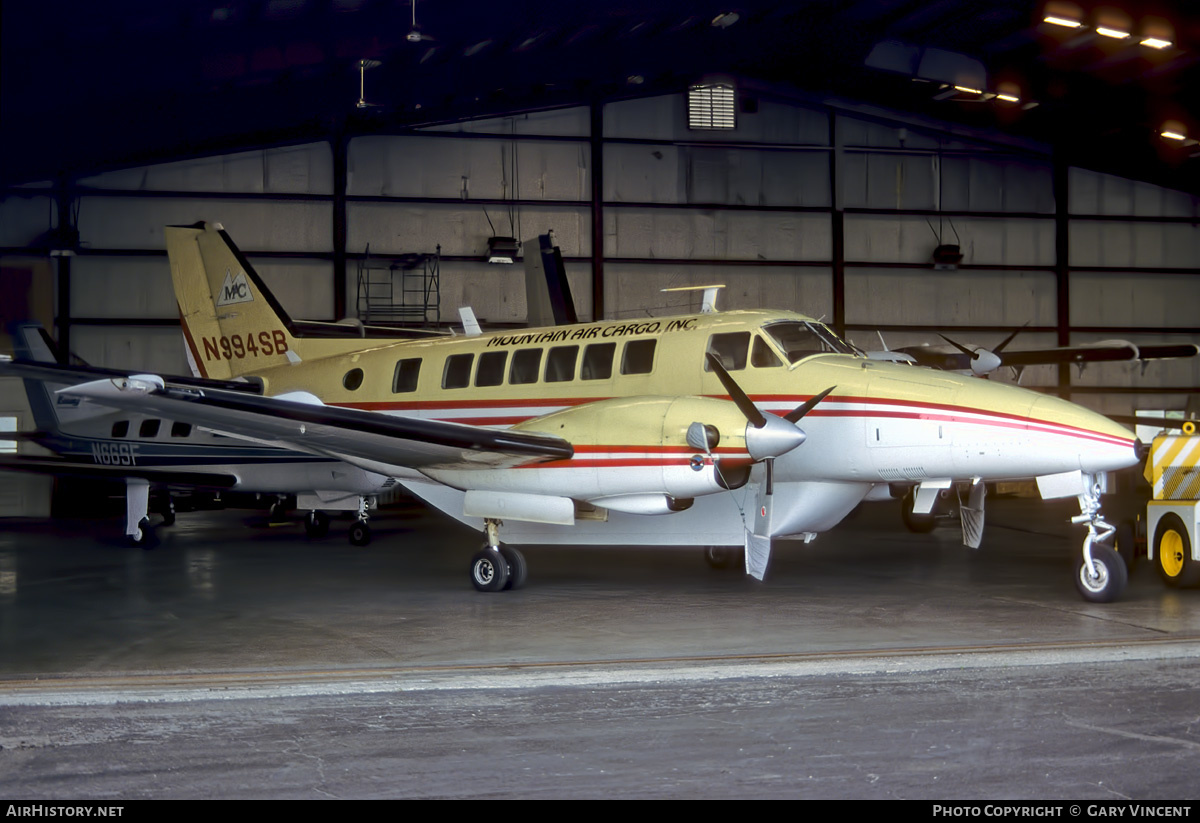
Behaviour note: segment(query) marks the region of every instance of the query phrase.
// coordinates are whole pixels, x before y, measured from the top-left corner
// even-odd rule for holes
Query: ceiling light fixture
[[[982,90],[964,86],[959,85],[955,85],[954,89],[960,92],[979,95],[983,94]]]
[[[1186,135],[1180,132],[1163,129],[1160,133],[1163,138],[1180,141],[1186,140]]]
[[[1081,22],[1067,18],[1055,16],[1056,15],[1048,15],[1044,17],[1043,21],[1050,24],[1070,28],[1079,28],[1083,25]]]
[[[719,28],[728,28],[738,22],[740,18],[739,13],[731,11],[719,14],[711,20],[711,26]]]
[[[996,98],[1002,101],[1012,103],[1016,103],[1020,102],[1020,98],[1018,96],[1007,93],[997,93]]]
[[[1097,26],[1096,31],[1099,34],[1106,37],[1119,40],[1128,38],[1131,34],[1128,32],[1101,26]]]
[[[1171,46],[1172,42],[1169,40],[1153,37],[1146,37],[1140,41],[1141,45],[1160,50],[1165,49]]]
[[[509,237],[493,236],[488,239],[488,248],[487,263],[492,264],[514,264],[520,250],[520,243],[515,238]]]

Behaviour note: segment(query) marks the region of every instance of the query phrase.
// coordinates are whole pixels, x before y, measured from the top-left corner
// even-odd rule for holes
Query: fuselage
[[[776,461],[778,482],[912,483],[935,478],[999,480],[1074,471],[1103,472],[1135,464],[1134,434],[1121,426],[1078,405],[1018,387],[914,366],[867,360],[810,317],[784,311],[735,311],[386,343],[350,354],[344,341],[294,341],[300,363],[258,371],[270,396],[297,390],[313,392],[328,404],[492,427],[518,426],[537,432],[542,416],[601,401],[683,397],[726,398],[721,382],[705,365],[705,351],[718,352],[730,373],[761,409],[783,415],[827,387],[837,386],[803,421],[807,443]],[[567,471],[600,461],[613,468],[686,467],[696,449],[651,441],[641,432],[615,429],[568,460],[544,467],[546,471]]]

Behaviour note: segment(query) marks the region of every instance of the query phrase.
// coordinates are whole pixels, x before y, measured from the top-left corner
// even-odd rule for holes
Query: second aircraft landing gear
[[[472,557],[470,571],[472,583],[478,591],[492,592],[522,588],[527,580],[527,564],[523,555],[518,549],[499,544],[499,527],[502,521],[487,519],[485,523],[487,542],[481,550]]]

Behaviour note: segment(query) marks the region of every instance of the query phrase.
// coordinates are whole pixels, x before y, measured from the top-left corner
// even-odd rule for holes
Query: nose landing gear
[[[1086,476],[1085,492],[1077,496],[1082,513],[1072,518],[1072,523],[1088,525],[1088,532],[1083,541],[1082,556],[1076,567],[1075,581],[1076,587],[1082,597],[1090,602],[1105,603],[1114,601],[1120,597],[1128,583],[1128,568],[1112,546],[1117,529],[1105,521],[1100,511],[1101,486],[1094,476]]]

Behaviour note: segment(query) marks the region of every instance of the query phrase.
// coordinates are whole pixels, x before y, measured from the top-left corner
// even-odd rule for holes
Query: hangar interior
[[[1113,98],[1112,121],[1127,114],[1129,87],[1151,99],[1154,73],[1187,80],[1191,20],[1179,10],[1165,63],[1074,40],[1046,22],[1054,3],[816,4],[799,10],[770,1],[701,17],[670,1],[634,10],[585,4],[551,23],[538,2],[502,19],[493,10],[451,25],[454,8],[387,2],[263,2],[226,6],[196,3],[174,16],[145,9],[140,21],[81,18],[64,30],[80,61],[129,44],[161,58],[163,34],[200,59],[205,86],[186,72],[138,73],[132,57],[111,57],[127,89],[100,89],[99,79],[61,87],[62,100],[89,114],[111,105],[93,146],[68,144],[75,123],[44,95],[49,78],[9,85],[8,112],[50,122],[18,138],[9,115],[6,140],[25,154],[6,161],[0,203],[0,251],[8,295],[5,321],[23,313],[41,320],[64,347],[96,365],[185,374],[186,366],[162,238],[163,225],[221,222],[296,319],[374,321],[368,280],[382,272],[392,303],[405,300],[394,280],[415,257],[426,287],[420,319],[444,328],[457,325],[459,306],[470,306],[487,325],[521,325],[526,317],[522,265],[487,264],[488,238],[555,233],[581,318],[607,319],[696,310],[696,296],[661,293],[663,288],[721,283],[720,308],[783,307],[823,319],[863,349],[940,343],[939,332],[976,345],[993,345],[1018,328],[1021,347],[1051,347],[1119,338],[1137,343],[1195,341],[1200,290],[1197,186],[1188,161],[1145,162],[1146,145],[1164,140],[1139,123],[1075,141],[1061,133],[1071,118],[1087,126],[1099,99]],[[1200,363],[1194,359],[1026,368],[1019,380],[1107,413],[1185,408],[1200,383]],[[977,54],[1026,68],[1030,99],[1004,113],[1005,99],[929,83],[935,56],[959,72],[986,71]],[[911,77],[898,77],[894,52],[915,42],[925,56]],[[6,36],[8,59],[19,60],[49,35],[41,31],[24,43]],[[24,426],[19,389],[8,388],[7,426]],[[139,92],[163,95],[135,118],[121,119]],[[320,26],[336,28],[319,47],[324,63],[302,48]],[[221,99],[231,100],[227,123],[198,122]],[[328,78],[336,65],[338,117],[329,119]],[[936,265],[939,246],[959,246],[958,265]],[[12,25],[49,22],[27,10],[6,13]],[[818,42],[851,29],[843,54]],[[293,96],[311,91],[313,126]],[[1116,85],[1105,62],[1134,65]],[[727,56],[696,54],[730,37]],[[990,66],[990,87],[1003,92],[1002,72]],[[409,40],[390,43],[383,34],[408,30]],[[418,95],[454,101],[422,108]],[[167,126],[193,104],[200,114]],[[492,70],[503,92],[485,93]],[[1085,22],[1102,11],[1079,7]]]

